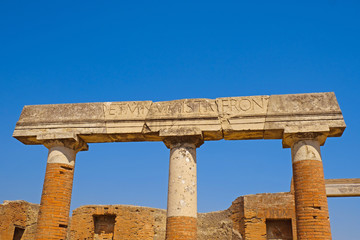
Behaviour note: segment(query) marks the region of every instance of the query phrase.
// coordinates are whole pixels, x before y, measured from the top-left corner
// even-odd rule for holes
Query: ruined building
[[[324,179],[320,148],[328,137],[340,137],[345,129],[345,123],[334,93],[302,94],[241,97],[210,99],[190,99],[161,102],[144,101],[140,102],[113,102],[25,106],[17,123],[13,136],[24,144],[41,144],[49,149],[45,178],[40,206],[22,201],[4,202],[0,207],[0,239],[35,239],[39,240],[58,239],[126,239],[130,240],[215,239],[231,240],[240,239],[252,240],[269,239],[285,240],[296,239],[331,239],[331,235],[327,200],[327,196],[360,196],[360,179],[346,179],[328,180]],[[74,210],[71,219],[69,215],[76,154],[80,151],[87,151],[89,143],[110,142],[131,142],[134,141],[163,141],[166,147],[170,149],[170,161],[167,211],[153,208],[120,205],[98,206],[84,206]],[[235,200],[227,210],[202,214],[197,214],[197,190],[196,149],[206,141],[223,139],[230,140],[265,139],[282,139],[284,148],[292,148],[293,182],[291,191],[284,193],[262,194],[242,196]]]

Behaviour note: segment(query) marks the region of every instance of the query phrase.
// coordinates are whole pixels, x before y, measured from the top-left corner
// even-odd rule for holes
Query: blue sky
[[[358,135],[360,131],[359,121],[360,59],[360,3],[356,1],[233,1],[72,1],[11,1],[1,0],[0,5],[0,137],[1,155],[0,182],[0,201],[21,199],[39,204],[46,164],[47,150],[44,146],[26,146],[12,138],[12,132],[24,105],[65,103],[143,100],[161,101],[188,98],[202,98],[319,92],[335,91],[348,128],[341,138],[328,139],[322,150],[325,178],[360,178],[360,168]],[[169,151],[162,142],[152,143],[125,143],[91,144],[89,151],[79,153],[77,159],[71,209],[88,204],[127,204],[166,208]],[[207,142],[198,149],[198,211],[205,212],[227,209],[236,197],[247,194],[288,191],[292,174],[290,149],[282,149],[281,140],[255,140],[251,141],[225,141]],[[333,239],[359,239],[360,198],[329,199]]]

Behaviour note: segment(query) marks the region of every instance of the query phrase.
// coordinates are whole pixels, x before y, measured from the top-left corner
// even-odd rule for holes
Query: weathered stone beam
[[[353,197],[360,196],[360,178],[354,178],[352,179],[327,179],[325,180],[327,197]]]
[[[324,132],[329,137],[336,137],[341,136],[346,126],[334,93],[318,93],[264,96],[234,97],[211,99],[187,99],[161,102],[143,101],[92,103],[64,104],[40,105],[25,106],[16,125],[13,136],[25,144],[41,144],[50,139],[75,139],[79,137],[88,143],[103,142],[156,141],[163,141],[166,137],[177,136],[202,135],[204,140],[217,140],[224,139],[229,140],[252,139],[281,139],[288,134],[300,132]]]

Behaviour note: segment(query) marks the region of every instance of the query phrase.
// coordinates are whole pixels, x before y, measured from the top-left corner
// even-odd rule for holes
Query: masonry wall
[[[296,240],[296,221],[294,197],[292,193],[266,193],[264,194],[249,195],[241,197],[234,201],[230,209],[234,209],[234,213],[239,215],[233,216],[234,221],[238,223],[237,227],[245,240],[261,240],[272,239]],[[287,223],[291,224],[287,230],[283,225]],[[242,208],[238,214],[235,210],[238,208]],[[273,238],[269,236],[273,236]]]
[[[116,205],[102,206],[92,205],[90,206],[84,206],[74,210],[73,213],[70,230],[69,239],[78,239],[85,240],[96,239],[133,240],[137,239],[146,240],[161,240],[165,239],[166,210],[143,207]],[[111,217],[115,216],[115,223],[111,234],[111,225]],[[96,223],[98,227],[98,232],[95,232]]]
[[[93,239],[111,239],[132,240],[136,239],[143,240],[164,240],[166,228],[166,210],[143,207],[118,205],[110,205],[108,206],[84,206],[74,210],[73,214],[69,239],[80,239],[84,240]],[[229,210],[207,213],[199,213],[198,218],[198,240],[242,240],[241,235],[233,229],[233,223],[230,217],[231,213]],[[114,227],[110,226],[113,224],[112,217],[115,217]],[[99,225],[103,226],[99,232]]]
[[[27,201],[18,200],[20,201],[4,201],[4,203],[0,205],[0,240],[10,240],[14,239],[14,235],[16,235],[22,239],[30,240],[35,238],[35,234],[37,218],[38,213],[39,209],[39,205],[26,202]]]
[[[228,210],[214,212],[206,213],[198,213],[198,240],[242,240],[241,234],[234,228],[234,224],[231,218],[231,212],[228,208]]]
[[[234,230],[235,230],[241,234],[241,236],[245,236],[245,232],[244,215],[244,199],[243,197],[239,197],[233,202],[229,209],[230,213],[230,218],[232,221]]]
[[[259,194],[240,197],[234,201],[229,209],[222,211],[198,214],[198,240],[262,240],[271,239],[296,240],[294,197],[291,193],[275,193],[273,194]],[[74,210],[69,225],[67,240],[103,240],[107,239],[120,240],[164,240],[166,229],[166,211],[161,209],[134,206],[120,205],[91,205],[87,206],[83,206]],[[12,201],[0,205],[0,240],[12,240],[16,225],[25,230],[21,239],[31,240],[35,238],[36,220],[39,206],[35,204],[31,204],[24,201]],[[290,234],[286,227],[290,222]],[[293,238],[288,238],[292,231]]]

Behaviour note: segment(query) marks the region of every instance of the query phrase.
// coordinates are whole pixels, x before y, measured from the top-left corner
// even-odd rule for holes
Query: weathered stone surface
[[[26,202],[26,201],[19,200],[17,201],[4,201],[4,203],[0,205],[0,239],[3,240],[13,239],[15,233],[18,232],[17,229],[22,233],[22,239],[26,239],[30,240],[35,239],[35,234],[37,222],[37,218],[39,209],[39,205]]]
[[[80,133],[84,135],[97,135],[106,134],[106,129],[104,117],[103,103],[79,103],[75,104],[58,104],[25,106],[24,107],[19,120],[16,125],[16,128],[14,134],[18,139],[26,144],[42,144],[43,139],[56,139],[73,138]]]
[[[344,122],[342,114],[334,93],[330,92],[326,93],[295,94],[285,95],[274,95],[270,96],[265,127],[265,134],[264,138],[273,139],[283,138],[283,135],[302,132],[328,132],[328,137],[334,137],[341,136],[346,126]]]
[[[207,213],[198,213],[198,230],[197,239],[200,240],[241,240],[243,239],[241,235],[238,231],[234,229],[233,222],[231,218],[231,210],[220,211]]]
[[[79,137],[88,143],[103,142],[156,141],[161,141],[170,136],[179,136],[202,135],[204,140],[216,140],[225,139],[229,140],[250,139],[281,139],[288,134],[303,132],[321,132],[330,137],[341,136],[346,126],[334,93],[312,93],[302,94],[218,98],[214,100],[210,99],[188,99],[160,102],[145,101],[139,102],[114,102],[45,105],[25,106],[15,128],[13,136],[25,144],[40,144],[49,139],[75,139]]]
[[[360,178],[354,178],[350,179],[326,179],[325,181],[326,193],[327,197],[351,197],[360,196]]]
[[[248,97],[237,97],[219,98],[216,100],[219,108],[219,116],[221,120],[222,127],[224,134],[224,139],[228,140],[247,139],[262,139],[264,136],[264,130],[269,96],[252,96]]]
[[[133,139],[133,141],[145,141],[144,137],[142,136],[146,117],[148,115],[152,102],[150,101],[135,101],[133,102],[110,102],[104,103],[104,108],[106,131],[106,136],[100,136],[98,141],[120,141],[126,138]],[[97,140],[95,137],[94,139],[96,142]]]
[[[160,135],[164,136],[183,135],[190,135],[203,133],[206,140],[221,139],[222,137],[222,133],[220,123],[218,117],[218,109],[215,100],[205,99],[185,99],[183,100],[179,100],[163,102],[157,102],[153,103],[146,119],[146,124],[151,132],[160,132]]]
[[[196,218],[197,216],[197,176],[196,153],[196,148],[195,144],[183,143],[179,143],[171,146],[169,170],[168,198],[167,213],[168,217],[180,216],[184,216]]]

